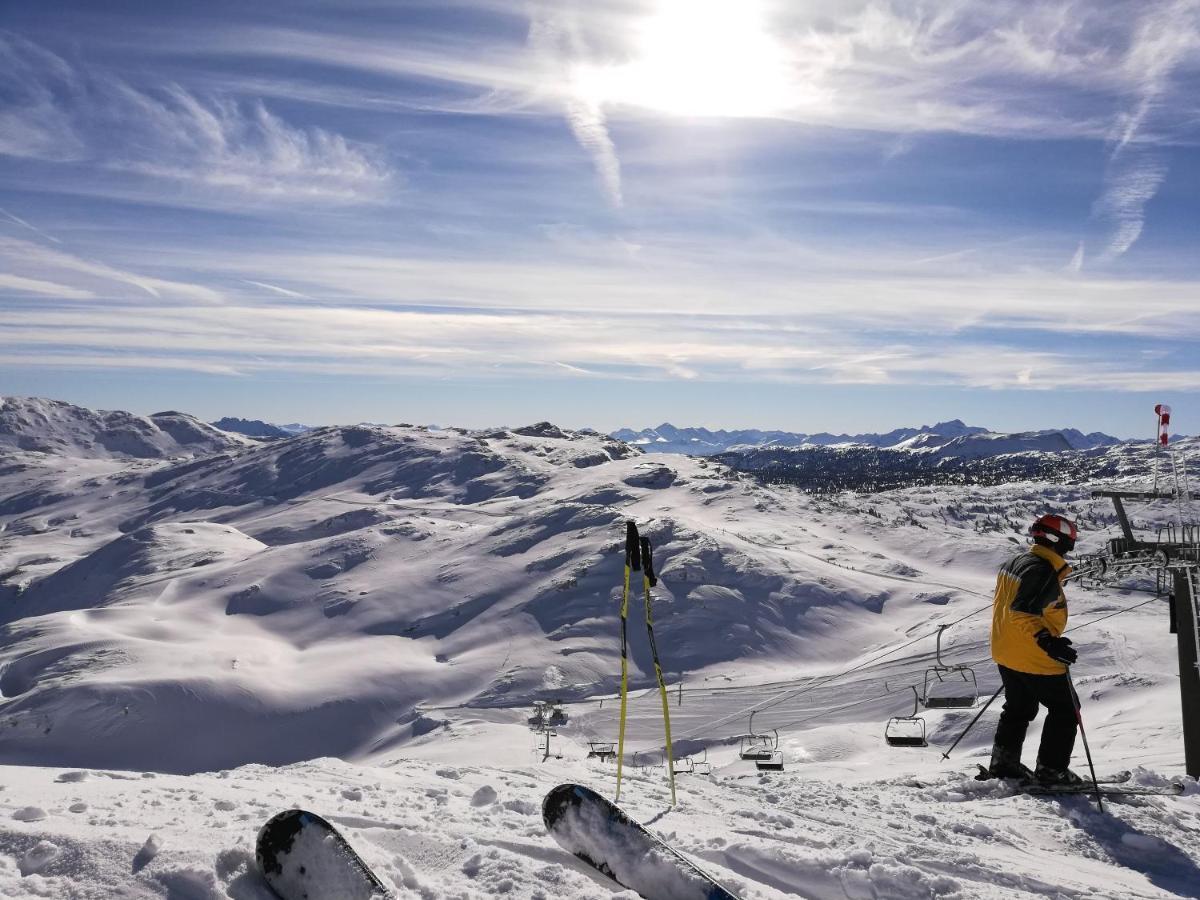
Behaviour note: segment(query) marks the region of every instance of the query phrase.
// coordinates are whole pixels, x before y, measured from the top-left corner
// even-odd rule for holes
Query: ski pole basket
[[[917,715],[920,705],[920,699],[915,686],[909,685],[913,695],[913,712],[909,715],[894,716],[889,719],[885,727],[885,741],[889,746],[898,747],[927,747],[925,723],[923,719]]]
[[[941,643],[942,633],[949,625],[938,626],[936,650],[936,664],[925,672],[921,701],[926,708],[944,709],[949,708],[969,708],[974,706],[978,698],[978,686],[975,674],[971,667],[963,665],[946,665],[941,658]]]

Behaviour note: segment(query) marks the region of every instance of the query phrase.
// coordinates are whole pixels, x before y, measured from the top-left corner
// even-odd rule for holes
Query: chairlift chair
[[[757,771],[783,771],[784,765],[782,752],[778,750],[773,750],[768,758],[756,759],[755,763]]]
[[[636,751],[633,755],[633,767],[640,769],[662,769],[665,765],[665,758],[662,752],[655,753],[651,751]]]
[[[561,701],[556,700],[552,704],[548,704],[548,721],[549,725],[554,726],[566,725],[568,718],[567,714],[563,708]]]
[[[753,730],[753,718],[756,711],[751,712],[747,733],[739,737],[739,759],[752,761],[769,760],[778,749],[779,739],[777,730],[759,733]]]
[[[546,725],[547,715],[547,704],[543,701],[534,701],[534,713],[527,720],[528,725],[535,730],[541,731]]]
[[[974,706],[978,698],[978,687],[975,673],[971,667],[963,665],[946,665],[941,658],[941,642],[942,632],[949,626],[944,624],[938,627],[936,649],[936,664],[925,671],[922,702],[925,707],[938,709],[951,708],[969,708]]]
[[[707,760],[707,747],[700,754],[684,757],[676,761],[673,767],[674,774],[688,774],[711,775],[711,765]]]
[[[909,715],[894,716],[889,719],[885,727],[885,741],[889,746],[898,747],[927,747],[926,733],[924,720],[917,713],[920,706],[920,699],[915,686],[910,685],[913,695],[913,712]]]
[[[587,755],[588,758],[597,758],[604,762],[616,757],[615,744],[612,742],[602,742],[593,741],[588,743],[589,751]]]

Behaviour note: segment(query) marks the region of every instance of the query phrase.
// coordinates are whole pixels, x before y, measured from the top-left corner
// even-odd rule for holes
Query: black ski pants
[[[1077,722],[1075,706],[1067,674],[1053,675],[1036,675],[1013,670],[1001,665],[999,671],[1005,688],[1005,699],[995,737],[995,744],[1012,753],[1014,759],[1019,759],[1028,726],[1036,716],[1041,705],[1048,708],[1037,758],[1037,765],[1060,770],[1068,767],[1076,736]]]

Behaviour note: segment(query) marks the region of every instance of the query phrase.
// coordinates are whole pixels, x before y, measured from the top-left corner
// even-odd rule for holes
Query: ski
[[[739,900],[735,896],[676,850],[661,840],[607,799],[589,788],[575,784],[562,784],[550,791],[542,802],[543,819],[547,829],[560,846],[622,887],[633,891],[647,900]]]
[[[390,900],[392,893],[330,823],[315,813],[294,809],[280,813],[269,820],[259,832],[256,847],[256,862],[263,877],[274,893],[283,900]]]
[[[1118,772],[1097,777],[1096,782],[1101,785],[1109,784],[1113,785],[1127,783],[1132,777],[1132,772],[1128,770],[1123,770]],[[1018,784],[1037,784],[1036,782],[1026,781],[1021,779],[1011,778],[998,779],[991,775],[988,769],[982,765],[977,764],[978,772],[975,776],[975,780],[982,781],[1001,780]],[[1091,785],[1093,781],[1087,780],[1085,785]]]
[[[1071,795],[1094,796],[1097,792],[1104,796],[1177,796],[1183,793],[1184,785],[1177,783],[1161,786],[1126,785],[1122,783],[1112,784],[1101,781],[1098,785],[1093,785],[1090,781],[1079,785],[1061,785],[1019,784],[1015,786],[1019,792],[1036,796],[1064,796]]]

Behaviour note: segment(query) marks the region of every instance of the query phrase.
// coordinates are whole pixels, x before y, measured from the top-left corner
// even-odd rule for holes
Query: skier
[[[1083,780],[1068,767],[1076,736],[1076,711],[1067,668],[1078,659],[1070,639],[1062,637],[1068,617],[1067,601],[1060,585],[1072,569],[1063,558],[1075,548],[1077,525],[1064,517],[1049,513],[1038,518],[1029,529],[1034,545],[1005,564],[998,574],[994,597],[991,637],[992,658],[998,665],[1005,692],[1005,701],[996,731],[989,772],[993,777],[1035,780],[1044,784],[1079,784]],[[1032,772],[1021,763],[1021,753],[1028,726],[1035,717],[1041,704],[1048,709],[1035,768]]]

